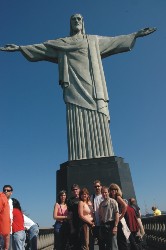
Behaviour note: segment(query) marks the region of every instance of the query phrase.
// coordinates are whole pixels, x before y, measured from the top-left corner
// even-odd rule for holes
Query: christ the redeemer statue
[[[110,118],[109,114],[108,105],[109,99],[101,59],[119,53],[129,51],[133,48],[136,38],[148,35],[156,30],[155,28],[146,28],[137,32],[127,35],[123,35],[114,37],[110,37],[93,35],[86,35],[85,33],[83,17],[79,14],[71,15],[70,24],[70,35],[71,36],[54,40],[49,40],[43,43],[24,46],[19,46],[12,44],[10,44],[0,48],[0,50],[10,52],[19,51],[24,55],[26,59],[32,62],[42,61],[49,61],[58,64],[59,70],[59,82],[63,90],[64,101],[66,105],[67,121],[68,153],[68,160],[74,160],[85,159],[114,156],[109,126],[109,122]]]

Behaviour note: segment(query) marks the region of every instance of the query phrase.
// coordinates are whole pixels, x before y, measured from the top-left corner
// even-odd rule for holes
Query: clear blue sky
[[[21,1],[1,0],[0,17],[0,46],[11,43],[22,45],[38,43],[51,39],[68,36],[69,32],[69,19],[72,13],[80,13],[84,16],[86,33],[92,34],[112,36],[131,33],[145,27],[157,27],[158,31],[149,36],[138,39],[134,49],[130,52],[117,55],[104,59],[103,63],[110,99],[111,129],[114,151],[117,156],[123,157],[130,165],[136,195],[143,214],[146,207],[149,213],[152,205],[156,205],[162,210],[166,210],[166,202],[164,194],[166,189],[166,164],[165,160],[166,152],[166,114],[165,110],[166,104],[166,29],[165,0],[111,0],[71,1],[39,0]],[[2,188],[4,184],[11,184],[14,188],[13,197],[18,198],[23,208],[30,217],[42,226],[49,226],[53,225],[52,212],[55,200],[56,186],[56,171],[61,163],[67,161],[67,153],[65,107],[62,96],[62,91],[58,84],[58,74],[57,65],[46,62],[30,63],[19,53],[8,53],[0,52],[0,59],[0,184]]]

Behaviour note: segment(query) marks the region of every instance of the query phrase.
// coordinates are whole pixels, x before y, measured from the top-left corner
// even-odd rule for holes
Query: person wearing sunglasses
[[[97,243],[99,246],[99,250],[102,250],[103,248],[103,243],[100,239],[99,234],[99,227],[100,223],[99,218],[99,206],[102,201],[103,201],[103,197],[101,193],[102,186],[100,180],[96,180],[93,182],[94,190],[95,191],[93,195],[91,195],[91,198],[90,198],[93,205],[94,212],[95,226],[93,229],[94,240],[96,241],[97,239]]]
[[[11,185],[7,184],[3,186],[3,192],[6,196],[8,200],[10,212],[10,220],[11,224],[10,239],[9,250],[12,250],[12,230],[13,214],[13,203],[11,197],[13,191],[13,187]]]

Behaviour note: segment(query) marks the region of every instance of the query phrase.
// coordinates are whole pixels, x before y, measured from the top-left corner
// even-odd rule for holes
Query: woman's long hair
[[[12,198],[13,209],[14,208],[16,208],[20,210],[21,212],[22,210],[20,204],[18,200],[14,198]]]
[[[117,190],[116,196],[118,196],[122,197],[122,192],[120,188],[117,184],[113,183],[112,183],[109,188],[110,196],[112,199],[111,194],[111,192],[110,191],[114,189],[115,190]]]
[[[87,195],[88,195],[86,203],[87,202],[88,203],[90,199],[90,197],[89,192],[87,188],[84,188],[80,190],[79,197],[80,200],[83,201],[81,197],[85,192]]]
[[[58,193],[58,197],[57,202],[59,204],[61,204],[61,198],[60,198],[64,193],[66,196],[65,205],[67,202],[67,195],[66,190],[62,190]]]

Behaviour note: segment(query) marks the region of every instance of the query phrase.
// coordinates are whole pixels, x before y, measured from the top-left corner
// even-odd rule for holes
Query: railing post
[[[37,249],[39,250],[43,249],[42,250],[46,249],[44,250],[50,250],[54,249],[54,230],[53,228],[49,228],[47,229],[41,229],[39,230],[39,234],[37,244]]]
[[[145,230],[147,241],[147,245],[151,248],[149,249],[160,250],[166,250],[166,215],[163,215],[159,216],[155,216],[142,218],[142,222]]]

